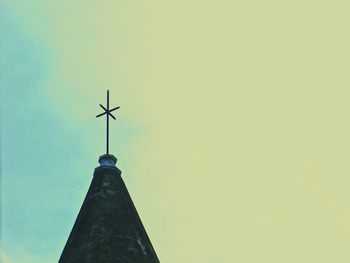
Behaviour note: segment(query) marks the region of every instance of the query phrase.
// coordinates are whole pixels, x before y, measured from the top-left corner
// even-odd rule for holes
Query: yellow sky
[[[39,0],[29,4],[14,3],[19,21],[31,36],[39,42],[44,42],[53,62],[42,89],[60,119],[75,130],[92,125],[89,117],[97,114],[94,105],[104,99],[106,89],[110,88],[112,104],[122,105],[121,117],[124,125],[144,131],[134,137],[125,139],[125,154],[119,163],[132,196],[161,262],[174,263],[198,262],[203,263],[266,263],[337,263],[350,261],[350,195],[348,190],[350,183],[350,99],[349,78],[350,60],[349,3],[345,1],[260,1],[256,0],[242,1],[171,1],[152,0],[144,1],[58,1],[54,4]],[[101,135],[87,131],[83,138],[87,146],[92,141],[99,145]],[[97,156],[98,148],[86,146],[86,150]],[[118,150],[118,136],[112,143]]]

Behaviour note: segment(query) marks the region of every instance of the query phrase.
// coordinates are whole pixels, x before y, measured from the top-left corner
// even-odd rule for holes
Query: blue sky
[[[146,1],[89,1],[1,0],[1,61],[0,65],[1,107],[1,218],[2,260],[8,263],[44,263],[57,261],[85,196],[100,154],[104,152],[105,140],[104,120],[94,118],[100,112],[99,103],[104,103],[107,88],[111,93],[111,106],[121,106],[116,121],[111,123],[111,152],[115,154],[125,182],[161,261],[169,263],[189,262],[292,263],[341,263],[350,261],[350,195],[348,190],[350,183],[350,78],[350,62],[349,2],[341,0],[328,1],[299,0],[203,1],[197,0],[175,1],[152,0]]]
[[[0,67],[2,92],[1,99],[1,142],[2,152],[1,161],[2,183],[2,243],[4,251],[12,255],[32,255],[43,254],[48,257],[58,257],[71,226],[68,222],[72,223],[74,219],[73,214],[69,213],[70,209],[76,210],[77,198],[76,193],[83,194],[75,180],[82,174],[74,164],[78,163],[77,157],[85,156],[80,149],[81,143],[79,133],[66,128],[50,109],[49,101],[42,94],[43,82],[50,67],[50,58],[46,49],[33,41],[24,34],[19,26],[12,18],[11,9],[2,6],[1,10],[2,24],[2,40],[1,44],[2,56]],[[67,199],[71,202],[62,202],[62,195]],[[85,188],[89,181],[86,175]]]

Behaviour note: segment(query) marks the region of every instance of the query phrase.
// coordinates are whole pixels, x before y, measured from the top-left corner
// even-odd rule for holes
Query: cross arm
[[[101,108],[105,111],[107,111],[107,109],[101,104],[99,104]]]
[[[110,110],[109,112],[115,111],[116,110],[120,108],[120,106],[116,107]]]
[[[104,112],[100,114],[95,117],[97,118],[106,114],[108,112]]]
[[[116,119],[113,114],[112,115],[109,111],[108,115],[109,113],[109,117],[110,115],[115,121]]]

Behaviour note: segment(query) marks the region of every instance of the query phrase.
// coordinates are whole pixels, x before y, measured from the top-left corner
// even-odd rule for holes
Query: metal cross
[[[112,109],[109,109],[109,90],[107,90],[107,107],[106,109],[103,105],[99,104],[100,106],[104,111],[104,112],[96,116],[96,118],[100,117],[106,114],[106,153],[108,156],[109,152],[109,116],[116,120],[116,119],[111,112],[112,112],[120,108],[119,106]]]

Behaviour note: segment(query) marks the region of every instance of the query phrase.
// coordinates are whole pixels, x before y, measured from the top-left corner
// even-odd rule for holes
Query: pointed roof
[[[99,161],[101,165],[95,169],[93,179],[75,223],[58,263],[159,263],[159,261],[125,185],[121,177],[121,172],[115,165],[117,159],[112,155],[101,155]]]

